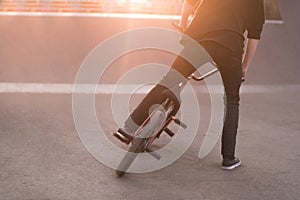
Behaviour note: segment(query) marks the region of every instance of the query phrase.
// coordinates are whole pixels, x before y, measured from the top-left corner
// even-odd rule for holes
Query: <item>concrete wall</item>
[[[170,20],[119,19],[101,18],[71,17],[36,17],[14,16],[0,16],[0,82],[38,82],[47,83],[51,82],[66,83],[72,83],[79,67],[86,55],[98,44],[112,35],[123,31],[138,27],[144,27],[151,26],[173,28]],[[285,24],[266,24],[264,30],[262,39],[247,78],[247,84],[299,84],[300,66],[298,61],[300,49],[299,33],[300,23],[298,16],[300,5],[299,0],[291,0],[287,1],[281,0],[278,3]],[[170,60],[166,61],[155,54],[156,60],[169,64]]]

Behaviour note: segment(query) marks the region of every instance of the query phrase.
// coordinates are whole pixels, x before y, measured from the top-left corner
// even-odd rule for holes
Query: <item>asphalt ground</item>
[[[1,94],[1,161],[1,199],[142,199],[267,199],[298,199],[299,193],[299,163],[300,159],[299,148],[299,101],[299,96],[295,98],[295,91],[290,92],[262,94],[242,94],[241,115],[237,150],[237,154],[243,163],[239,169],[229,172],[220,169],[220,147],[219,142],[208,156],[200,160],[197,155],[204,135],[199,132],[193,144],[181,158],[166,168],[154,172],[141,174],[129,174],[121,179],[116,177],[115,172],[98,161],[85,149],[78,136],[74,125],[70,95],[28,94]],[[108,125],[107,130],[112,131],[117,127]],[[101,112],[105,111],[104,106],[98,108]],[[100,98],[110,98],[103,94]]]

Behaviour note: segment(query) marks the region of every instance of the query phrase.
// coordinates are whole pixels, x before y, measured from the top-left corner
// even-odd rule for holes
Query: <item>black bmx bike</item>
[[[176,104],[180,103],[178,97],[180,97],[180,92],[189,80],[192,79],[196,81],[200,81],[213,74],[219,70],[216,68],[199,77],[193,74],[189,77],[183,82],[171,89],[166,89],[162,94],[164,98],[163,102],[155,107],[146,119],[133,134],[128,133],[125,129],[121,128],[115,133],[113,135],[121,141],[129,145],[130,145],[128,151],[120,162],[120,163],[116,171],[117,176],[121,177],[125,174],[140,152],[141,153],[146,152],[154,157],[159,160],[162,157],[152,149],[153,142],[160,137],[163,132],[167,133],[171,138],[176,134],[171,130],[168,127],[171,122],[173,122],[183,128],[187,128],[187,125],[178,119],[173,116],[172,112],[174,109]]]

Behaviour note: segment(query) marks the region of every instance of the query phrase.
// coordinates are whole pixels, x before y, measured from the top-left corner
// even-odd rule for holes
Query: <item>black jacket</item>
[[[200,42],[210,40],[220,43],[234,52],[239,54],[243,51],[244,43],[244,34],[247,30],[247,38],[260,39],[260,38],[265,20],[264,7],[264,0],[203,0],[202,4],[198,8],[195,12],[194,18],[185,33],[194,39]],[[199,0],[189,0],[189,3],[194,4]]]

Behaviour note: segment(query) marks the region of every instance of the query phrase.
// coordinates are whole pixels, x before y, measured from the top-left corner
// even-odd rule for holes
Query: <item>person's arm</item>
[[[247,29],[248,33],[247,34],[247,40],[245,46],[245,53],[242,65],[242,68],[243,76],[245,76],[257,48],[257,46],[261,37],[261,35],[265,21],[264,5],[264,1],[262,0],[257,0],[257,6],[251,21],[248,28]]]
[[[258,45],[259,39],[254,39],[248,38],[246,44],[245,54],[244,57],[242,65],[242,68],[243,76],[246,76],[247,71],[249,67]]]
[[[193,14],[196,4],[194,5],[190,3],[186,0],[184,0],[183,6],[181,12],[181,18],[179,24],[179,26],[183,31],[186,30],[188,22],[188,20],[191,14]]]

